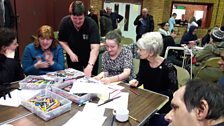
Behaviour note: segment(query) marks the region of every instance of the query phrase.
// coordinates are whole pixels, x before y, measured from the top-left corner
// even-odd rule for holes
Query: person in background
[[[161,26],[160,27],[158,31],[160,32],[163,38],[167,36],[170,36],[169,25],[169,23],[168,22],[164,22],[157,25]]]
[[[127,81],[134,78],[135,77],[133,69],[132,55],[131,51],[126,48],[123,48],[121,44],[121,36],[115,31],[111,31],[107,33],[106,38],[106,47],[107,51],[103,53],[102,58],[102,72],[96,76],[95,75],[95,79],[99,80],[107,84],[114,82],[121,81]]]
[[[47,74],[45,73],[56,71],[65,69],[64,68],[64,56],[62,47],[58,44],[58,40],[54,37],[54,31],[52,27],[47,25],[44,25],[40,27],[37,33],[37,37],[35,39],[33,43],[28,44],[25,48],[23,53],[22,64],[24,72],[27,75],[40,75]]]
[[[188,22],[185,17],[185,14],[182,14],[181,16],[180,25],[183,26],[187,26]]]
[[[168,22],[169,24],[169,32],[171,32],[172,28],[173,30],[176,23],[175,20],[177,16],[177,14],[175,13],[173,13]]]
[[[193,65],[193,75],[198,75],[198,77],[205,80],[209,80],[212,81],[217,82],[220,77],[221,75],[222,77],[223,73],[219,68],[215,67],[207,67],[200,71],[199,71],[201,67],[203,67],[207,60],[213,57],[219,57],[222,51],[223,53],[224,49],[224,40],[223,42],[224,36],[224,26],[220,27],[222,28],[214,28],[212,31],[210,40],[209,44],[206,45],[202,50],[198,51],[195,57],[196,57],[196,63],[197,64]],[[201,73],[198,73],[199,72]]]
[[[198,25],[198,27],[201,27],[202,23],[202,19],[201,18],[196,21],[196,22]]]
[[[185,86],[183,86],[177,90],[174,94],[171,104],[172,109],[165,117],[165,119],[169,122],[169,126],[224,126],[224,88],[217,84],[211,83],[207,81],[197,80],[191,80],[187,82]]]
[[[110,17],[112,21],[112,23],[113,29],[117,29],[117,27],[118,23],[119,23],[123,20],[123,16],[115,12],[112,12],[112,8],[111,7],[107,7],[106,9],[107,13]]]
[[[69,9],[70,15],[64,17],[61,21],[59,27],[59,34],[58,36],[59,42],[63,48],[66,52],[67,59],[67,63],[69,68],[73,68],[77,70],[84,71],[84,72],[86,76],[97,75],[98,67],[97,57],[98,57],[100,45],[100,37],[98,28],[96,22],[87,16],[84,15],[85,10],[82,1],[74,1],[70,4]]]
[[[194,16],[190,18],[187,28],[187,32],[188,32],[191,26],[199,27],[198,26],[198,24],[196,22],[196,18]]]
[[[170,35],[166,36],[163,37],[163,50],[161,54],[162,58],[163,57],[165,56],[165,52],[168,46],[176,46],[175,40],[174,39],[176,38],[178,30],[177,32],[177,29],[174,29],[172,30]]]
[[[191,26],[188,32],[187,32],[183,35],[181,39],[180,44],[184,45],[184,44],[188,46],[190,48],[195,45],[197,45],[200,40],[201,39],[198,39],[196,34],[197,32],[197,27],[195,26]]]
[[[152,32],[154,29],[154,23],[153,16],[148,14],[148,10],[147,8],[143,8],[140,15],[137,16],[134,22],[134,24],[136,27],[136,41],[140,38],[141,38],[142,35],[147,32]]]
[[[107,15],[105,10],[103,9],[104,10],[100,10],[100,28],[101,36],[105,36],[108,32],[113,30],[112,22],[111,18]]]
[[[20,80],[24,78],[23,69],[22,71],[21,65],[19,60],[15,59],[15,51],[18,46],[16,35],[16,32],[10,29],[6,28],[0,28],[0,78],[0,85],[4,84],[5,83],[9,83],[11,82]]]
[[[203,47],[210,42],[211,33],[211,29],[208,29],[207,34],[202,38],[202,42],[201,43],[202,47]]]
[[[178,88],[177,76],[177,72],[175,67],[174,67],[172,63],[167,63],[167,60],[160,56],[161,51],[162,53],[163,44],[163,40],[161,34],[158,32],[151,32],[144,34],[137,42],[138,49],[138,53],[140,57],[140,62],[139,71],[137,75],[137,78],[130,81],[129,82],[130,86],[135,87],[141,86],[143,84],[145,89],[146,89],[169,96],[170,99],[172,99],[173,92]],[[170,109],[170,103],[169,101],[160,111],[161,113],[165,113],[169,111]]]
[[[89,12],[88,16],[91,18],[96,22],[97,26],[99,26],[98,23],[98,17],[96,13],[95,14],[95,10],[93,6],[90,6]]]

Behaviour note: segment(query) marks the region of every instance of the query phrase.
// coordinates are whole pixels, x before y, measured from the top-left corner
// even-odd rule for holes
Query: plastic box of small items
[[[41,76],[38,76],[30,75],[28,76],[24,79],[19,82],[20,88],[23,89],[31,89],[35,90],[38,89],[42,89],[46,87],[47,86],[53,85],[55,82],[53,79],[47,79]]]
[[[29,110],[33,113],[34,113],[41,118],[46,121],[47,121],[60,115],[70,110],[71,110],[71,104],[72,102],[70,100],[66,99],[63,97],[48,90],[44,90],[44,88],[41,92],[30,99],[26,101],[22,101],[21,103],[25,108]]]
[[[76,104],[81,104],[87,101],[90,101],[91,99],[96,97],[96,94],[92,93],[82,93],[70,94],[69,91],[72,86],[72,85],[73,84],[69,85],[61,89],[55,87],[51,87],[51,91],[63,97],[72,101],[73,102],[78,103]]]
[[[76,79],[84,76],[84,73],[80,71],[70,68],[66,68],[68,69],[52,72],[50,72],[45,75],[43,75],[47,78],[49,78],[55,80],[55,82],[54,86],[60,88],[62,88],[73,83],[73,81],[77,80]]]

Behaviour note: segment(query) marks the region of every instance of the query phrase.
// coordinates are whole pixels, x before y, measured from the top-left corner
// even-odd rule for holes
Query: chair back
[[[210,58],[205,62],[204,67],[219,67],[218,62],[221,58],[222,57],[214,57]]]
[[[220,77],[221,75],[222,77],[223,73],[220,69],[218,63],[218,61],[222,58],[220,57],[213,57],[208,59],[207,59],[201,67],[200,67],[195,76],[195,78],[200,78],[202,79],[211,81],[216,82]]]
[[[178,87],[180,87],[186,84],[186,82],[190,79],[190,75],[188,71],[184,68],[174,65],[177,71],[177,77],[178,83]]]
[[[139,70],[140,59],[133,58],[133,69],[135,74],[137,74]]]
[[[133,39],[125,37],[124,36],[121,40],[121,44],[124,46],[127,46],[133,43],[134,42]]]

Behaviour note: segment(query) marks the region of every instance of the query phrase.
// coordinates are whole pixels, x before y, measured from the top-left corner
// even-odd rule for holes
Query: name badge
[[[88,40],[88,34],[83,34],[83,40]]]

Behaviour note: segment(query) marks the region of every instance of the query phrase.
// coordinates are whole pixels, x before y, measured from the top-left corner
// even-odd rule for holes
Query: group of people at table
[[[59,28],[58,40],[54,36],[54,31],[51,26],[44,25],[39,28],[36,39],[25,47],[22,58],[22,66],[19,60],[15,56],[15,51],[18,46],[16,32],[6,28],[0,28],[0,77],[1,75],[0,83],[9,83],[23,79],[27,75],[41,75],[49,72],[61,70],[65,69],[64,62],[64,55],[63,50],[66,50],[67,61],[68,67],[76,69],[84,72],[86,76],[91,76],[95,75],[94,78],[101,81],[106,84],[118,81],[123,81],[129,83],[130,86],[135,87],[141,86],[143,84],[145,89],[146,89],[169,96],[169,102],[159,111],[162,113],[168,113],[171,109],[170,105],[174,92],[178,89],[177,72],[173,64],[168,62],[160,54],[163,49],[163,40],[162,35],[158,32],[149,32],[142,35],[136,43],[138,48],[137,53],[139,54],[140,62],[139,71],[136,78],[133,68],[133,53],[128,49],[121,46],[121,35],[115,31],[111,31],[106,34],[106,50],[102,56],[102,71],[97,75],[97,60],[100,47],[100,38],[97,24],[90,18],[84,16],[84,7],[82,2],[78,1],[74,1],[70,7],[70,15],[64,17],[61,21]],[[176,109],[174,105],[171,107]],[[223,112],[221,116],[224,116]]]

